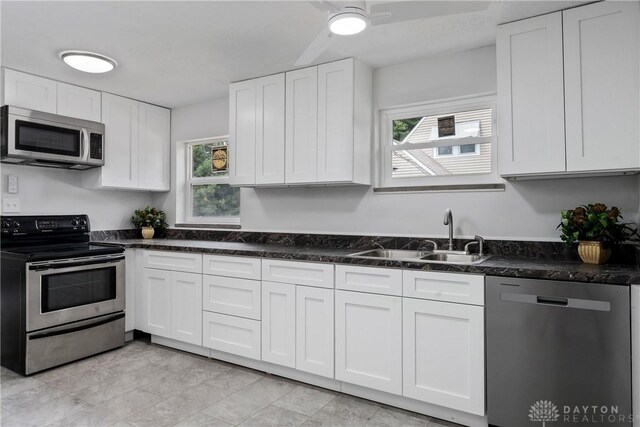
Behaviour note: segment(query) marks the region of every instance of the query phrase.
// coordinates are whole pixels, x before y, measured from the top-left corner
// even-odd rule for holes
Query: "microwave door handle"
[[[88,131],[86,128],[82,128],[84,129],[81,129],[81,147],[80,158],[83,160],[87,160],[87,159],[89,152],[89,143],[90,141]]]

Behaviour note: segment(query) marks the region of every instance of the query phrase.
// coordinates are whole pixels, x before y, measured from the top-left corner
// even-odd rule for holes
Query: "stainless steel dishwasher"
[[[626,286],[496,277],[487,277],[486,284],[487,409],[489,425],[502,427],[565,426],[632,426],[631,371],[630,288]]]

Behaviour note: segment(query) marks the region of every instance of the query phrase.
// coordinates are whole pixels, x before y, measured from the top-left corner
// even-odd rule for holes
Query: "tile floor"
[[[454,425],[410,412],[229,364],[135,340],[122,348],[24,378],[2,367],[0,382],[0,425],[5,426],[153,426],[228,426],[232,425],[253,426],[407,426],[438,427]]]

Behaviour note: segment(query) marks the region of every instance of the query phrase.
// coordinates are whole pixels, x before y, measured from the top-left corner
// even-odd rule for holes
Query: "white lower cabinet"
[[[145,268],[143,274],[143,290],[145,305],[143,310],[144,316],[144,331],[156,335],[198,345],[202,344],[201,322],[202,304],[202,275],[197,274]]]
[[[479,415],[485,414],[484,307],[405,298],[403,302],[403,395],[418,400]]]
[[[334,290],[302,286],[296,286],[296,369],[325,377],[334,378]]]
[[[136,253],[136,249],[126,249],[125,252],[125,325],[125,332],[133,331],[135,327],[136,312],[135,308],[136,304],[135,300],[136,280],[136,266],[135,261]]]
[[[347,382],[398,395],[402,394],[402,298],[391,296],[342,291],[335,291],[335,304],[336,339],[335,348],[335,378]]]
[[[262,360],[273,363],[294,368],[296,364],[296,357],[295,353],[296,345],[296,285],[262,281]]]
[[[212,349],[237,355],[253,359],[260,360],[261,352],[260,350],[261,346],[260,321],[203,311],[203,346]]]
[[[203,305],[202,309],[208,311],[260,320],[261,316],[261,283],[257,280],[252,280],[229,277],[205,275],[203,277]]]
[[[171,338],[181,341],[197,345],[202,345],[202,274],[178,272],[172,272],[171,289],[172,287],[171,334]]]

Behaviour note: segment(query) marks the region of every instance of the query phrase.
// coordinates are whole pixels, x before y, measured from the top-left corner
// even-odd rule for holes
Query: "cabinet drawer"
[[[247,279],[260,280],[261,276],[261,260],[257,258],[230,256],[208,255],[203,255],[203,273],[221,276],[232,277]]]
[[[214,313],[205,311],[203,314],[203,346],[209,348],[253,359],[260,360],[261,349],[260,345],[261,341],[260,325],[260,321]]]
[[[426,271],[415,271],[405,270],[403,273],[403,296],[409,297],[459,303],[463,303],[477,305],[484,305],[484,275],[461,274]]]
[[[187,272],[198,273],[202,273],[202,255],[189,253],[165,251],[144,250],[143,262],[145,267],[166,270]]]
[[[321,287],[330,288],[334,288],[334,266],[331,264],[300,262],[292,261],[268,260],[262,260],[262,280],[275,282],[296,284]]]
[[[341,289],[381,294],[402,296],[402,270],[398,269],[337,265],[336,268],[336,288]]]
[[[203,275],[203,310],[260,320],[261,289],[261,285],[260,281],[226,277]]]

